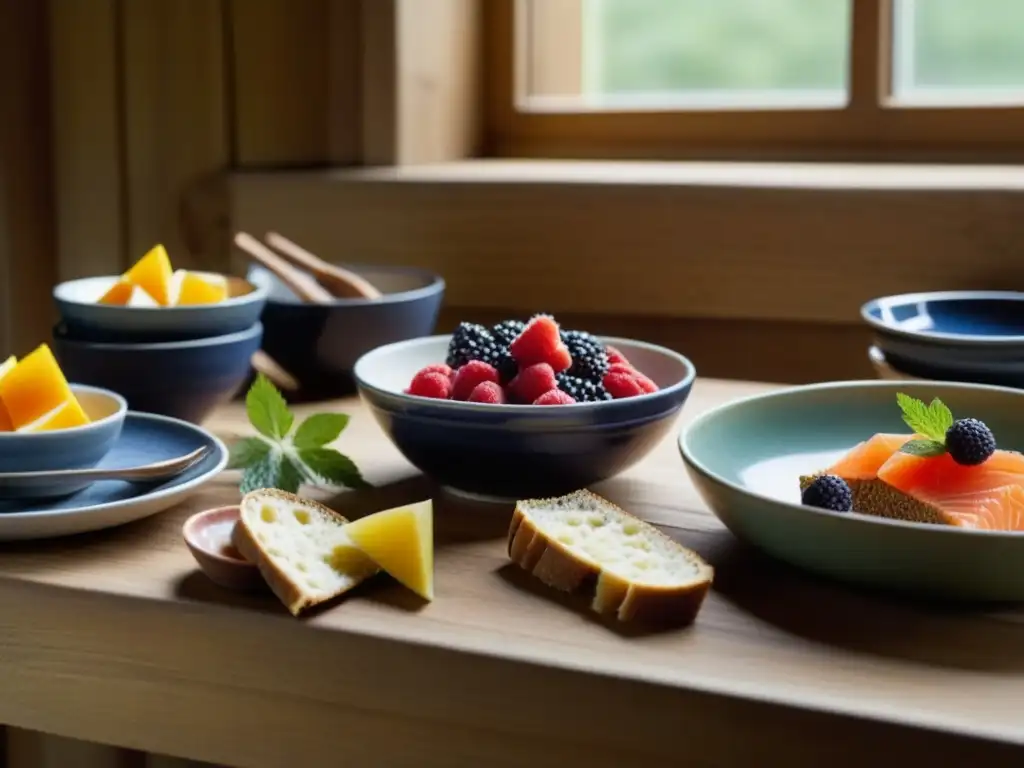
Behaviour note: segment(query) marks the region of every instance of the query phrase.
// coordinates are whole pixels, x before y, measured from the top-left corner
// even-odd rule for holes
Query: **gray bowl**
[[[338,299],[328,305],[303,304],[271,272],[254,265],[249,272],[250,280],[268,282],[269,296],[262,314],[264,351],[300,382],[302,399],[332,398],[354,393],[353,368],[362,355],[382,345],[422,337],[433,333],[444,296],[445,282],[440,276],[425,270],[406,267],[345,265],[364,277],[385,294],[379,299]]]

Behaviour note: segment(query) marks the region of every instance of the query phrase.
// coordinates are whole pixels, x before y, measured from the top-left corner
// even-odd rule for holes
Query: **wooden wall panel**
[[[224,46],[226,21],[221,3],[204,0],[136,0],[119,4],[123,15],[124,101],[128,225],[127,250],[129,261],[137,258],[159,241],[166,245],[175,266],[227,269],[228,261],[227,241],[189,236],[189,211],[184,203],[191,192],[217,184],[230,159],[227,84]]]

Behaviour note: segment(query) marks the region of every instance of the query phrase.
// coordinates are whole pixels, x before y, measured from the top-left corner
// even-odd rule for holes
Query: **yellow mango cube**
[[[14,429],[11,419],[1,399],[0,401],[0,432],[11,431]],[[0,380],[10,371],[13,370],[17,362],[16,356],[9,356],[0,366]]]
[[[13,428],[17,429],[36,421],[67,401],[75,398],[48,345],[43,344],[21,360],[0,379],[0,399],[3,403]]]
[[[222,276],[212,275],[202,275],[185,270],[179,270],[176,274],[179,287],[177,299],[177,305],[182,306],[212,304],[224,301],[228,296],[228,280]]]
[[[154,247],[123,275],[123,280],[135,285],[147,292],[160,306],[170,306],[170,295],[173,272],[169,257],[163,245],[158,244]]]
[[[76,398],[73,395],[71,400],[65,402],[33,423],[25,425],[17,431],[21,432],[34,432],[51,431],[83,426],[90,423],[90,419]]]
[[[434,574],[433,514],[432,501],[428,499],[422,502],[375,513],[345,525],[343,529],[351,541],[383,570],[412,591],[427,600],[432,600],[434,596],[433,578]]]
[[[135,287],[131,282],[122,279],[114,283],[111,287],[97,302],[100,304],[119,306],[126,306],[129,302],[133,294]]]

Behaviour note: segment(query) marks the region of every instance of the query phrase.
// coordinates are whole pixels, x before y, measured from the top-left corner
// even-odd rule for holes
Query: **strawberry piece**
[[[606,352],[610,364],[622,363],[620,364],[630,365],[629,361],[621,352],[611,345],[606,345]]]
[[[524,368],[510,381],[508,389],[513,398],[522,403],[533,403],[537,398],[553,389],[558,388],[554,370],[548,363],[538,363]]]
[[[499,374],[493,366],[478,360],[468,362],[457,370],[452,381],[452,398],[456,400],[467,400],[478,384],[485,382],[492,382],[497,383],[499,379]]]
[[[547,363],[557,373],[569,368],[572,363],[571,355],[561,339],[558,325],[552,317],[545,315],[538,315],[530,320],[522,332],[509,345],[510,354],[522,368],[541,363]]]
[[[638,371],[635,372],[633,377],[644,393],[653,393],[658,391],[659,389],[658,385],[652,380],[644,374]]]
[[[574,398],[562,390],[555,388],[546,392],[533,401],[533,405],[565,405],[577,402]]]
[[[435,371],[421,371],[415,375],[406,393],[418,396],[437,399],[448,399],[452,391],[452,382],[447,376]]]
[[[491,381],[485,381],[476,385],[468,397],[468,402],[473,402],[493,404],[502,404],[506,402],[504,391],[499,384]]]
[[[622,372],[606,373],[602,380],[606,390],[611,394],[613,398],[618,399],[641,395],[644,391],[633,375]]]

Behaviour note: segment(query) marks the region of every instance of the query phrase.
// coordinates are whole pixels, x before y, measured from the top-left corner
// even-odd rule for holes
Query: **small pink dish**
[[[182,532],[185,542],[203,572],[214,582],[226,588],[244,591],[251,591],[263,586],[264,582],[256,565],[245,559],[232,544],[232,531],[239,518],[239,506],[226,506],[202,511],[188,518],[183,525]]]

